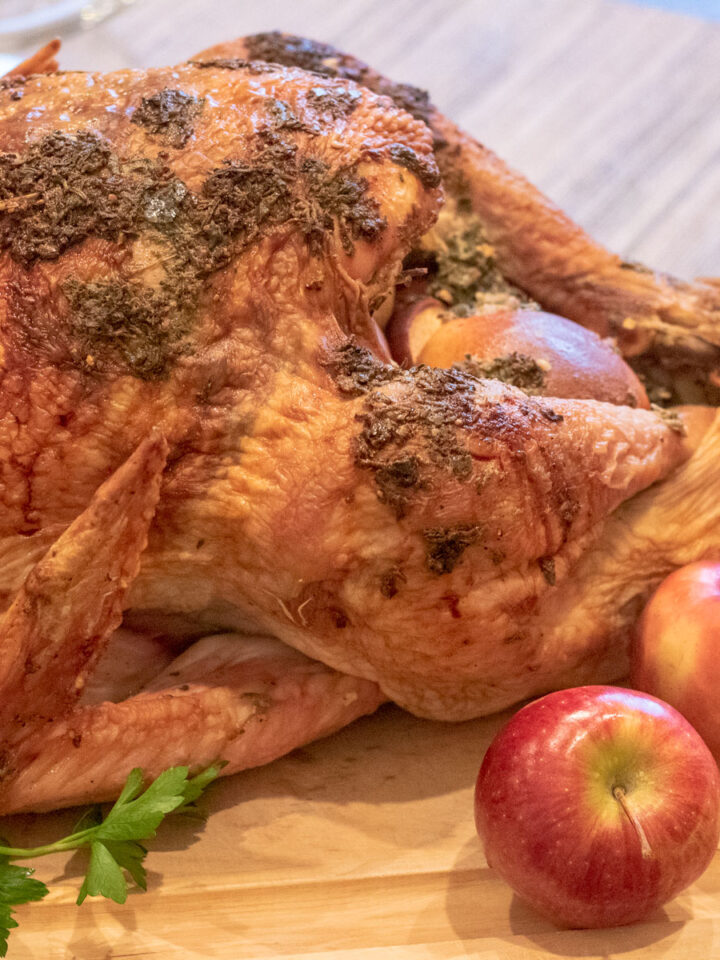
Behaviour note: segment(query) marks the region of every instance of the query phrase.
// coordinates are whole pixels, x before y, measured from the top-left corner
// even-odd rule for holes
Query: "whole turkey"
[[[680,417],[587,399],[537,397],[459,368],[398,367],[381,332],[397,289],[418,276],[418,253],[474,217],[492,243],[501,276],[533,301],[617,339],[622,349],[679,381],[690,367],[709,377],[717,360],[720,312],[713,282],[689,285],[620,265],[527,184],[438,114],[417,90],[387,81],[359,62],[326,46],[280,34],[263,34],[213,49],[180,66],[100,75],[70,72],[8,76],[0,88],[0,483],[0,589],[7,611],[0,627],[0,810],[39,809],[114,795],[134,765],[153,775],[171,764],[230,760],[225,773],[266,761],[391,700],[420,715],[451,721],[474,717],[558,686],[618,678],[625,668],[628,631],[649,591],[674,565],[720,552],[720,519],[713,490],[720,476],[720,426],[713,420],[701,440],[684,438]],[[144,665],[130,682],[119,677],[128,658]],[[113,635],[124,608],[127,631]]]

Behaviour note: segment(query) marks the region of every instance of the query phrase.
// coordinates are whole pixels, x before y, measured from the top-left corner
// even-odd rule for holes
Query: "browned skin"
[[[171,765],[184,764],[196,769],[223,759],[223,775],[269,761],[308,741],[325,735],[376,708],[385,698],[375,683],[338,673],[271,638],[206,637],[175,658],[164,643],[124,631],[109,636],[119,622],[121,607],[131,579],[135,576],[157,500],[167,446],[157,434],[145,441],[94,495],[87,507],[35,566],[0,624],[0,813],[39,810],[115,797],[132,767],[141,767],[149,780]]]
[[[37,809],[115,794],[132,765],[153,775],[170,764],[231,760],[226,772],[261,763],[373,709],[387,696],[423,715],[451,719],[476,716],[556,686],[614,678],[624,669],[626,634],[647,592],[673,565],[719,552],[720,526],[715,513],[720,425],[697,422],[689,445],[651,412],[589,400],[538,398],[461,371],[394,368],[372,313],[392,292],[403,258],[432,225],[442,199],[428,128],[383,95],[422,113],[422,99],[325,48],[273,35],[240,42],[224,52],[278,60],[286,52],[303,66],[355,74],[332,80],[292,68],[231,61],[106,76],[75,74],[7,80],[0,94],[0,292],[2,511],[0,522],[0,591],[8,603],[37,564],[5,620],[2,811]],[[138,623],[180,616],[205,625],[262,629],[323,662],[318,664],[272,640],[229,635],[201,640],[177,658],[160,641],[129,638],[120,657],[136,651],[136,670],[113,670],[113,645],[82,702],[76,700],[114,622],[144,540],[159,482],[160,435],[119,467],[155,426],[169,442],[169,456],[141,569],[127,600]],[[699,451],[675,479],[622,505],[678,465],[699,442]],[[133,486],[134,469],[153,477],[144,494]],[[97,607],[98,583],[107,574],[109,587]],[[375,87],[382,97],[354,85],[353,78]],[[36,712],[48,690],[48,715]],[[49,606],[28,604],[42,593]]]
[[[60,38],[54,38],[33,54],[7,72],[6,77],[24,77],[40,73],[49,73],[57,71],[59,65],[56,58],[61,46]]]
[[[602,247],[529,182],[490,151],[437,111],[423,91],[390,81],[359,60],[328,45],[282,33],[266,33],[220,44],[201,53],[198,58],[246,57],[305,67],[326,75],[347,77],[390,97],[429,123],[434,135],[435,151],[446,189],[455,200],[470,205],[494,251],[495,260],[503,275],[547,309],[591,328],[602,336],[616,336],[625,356],[636,357],[639,368],[652,371],[672,392],[680,378],[684,385],[678,391],[701,397],[706,393],[717,402],[717,391],[709,377],[720,365],[720,285],[716,279],[702,279],[690,284],[626,261]]]
[[[110,700],[80,706],[24,740],[18,745],[12,772],[4,774],[0,799],[0,814],[44,810],[116,798],[131,768],[140,767],[149,781],[172,765],[188,765],[193,771],[223,760],[222,776],[267,763],[300,746],[340,729],[360,716],[375,710],[384,699],[376,684],[332,670],[272,638],[226,634],[200,639],[137,693],[117,703]]]
[[[138,73],[8,78],[0,92],[0,471],[0,603],[10,608],[0,626],[1,812],[43,808],[114,796],[133,765],[153,776],[170,764],[230,760],[225,773],[262,763],[372,710],[387,696],[421,714],[447,719],[470,718],[554,687],[617,678],[626,667],[626,642],[641,603],[666,572],[692,559],[720,556],[720,419],[696,407],[686,441],[651,412],[587,400],[535,397],[462,371],[394,368],[373,315],[386,316],[403,256],[427,240],[442,198],[429,129],[386,97],[432,119],[447,187],[469,195],[508,275],[540,300],[591,304],[575,317],[601,329],[609,300],[590,268],[583,283],[559,271],[524,283],[575,228],[516,177],[434,114],[415,90],[393,85],[354,60],[307,41],[267,34],[224,49],[350,76],[337,80],[258,62],[225,61]],[[208,627],[241,627],[245,633],[203,638],[182,653],[159,638],[121,634],[107,647],[160,494],[138,576],[126,600],[133,620],[196,636]],[[611,288],[634,274],[595,256],[591,240],[574,234]],[[522,195],[539,224],[558,222],[522,257],[528,214],[508,185]],[[691,460],[664,483],[635,497],[696,450]],[[248,627],[273,634],[299,650],[247,633]],[[506,218],[485,211],[507,201]],[[170,464],[160,479],[167,437]]]
[[[545,625],[546,657],[532,676],[519,673],[512,649],[518,622],[570,576],[578,558],[600,534],[606,517],[624,500],[666,475],[686,454],[680,438],[653,413],[584,400],[548,400],[460,372],[393,368],[369,307],[391,292],[403,257],[433,223],[442,197],[428,129],[421,121],[346,79],[322,79],[293,68],[235,61],[99,76],[71,73],[33,78],[0,91],[2,215],[0,219],[0,332],[3,354],[0,424],[3,495],[0,554],[9,558],[5,591],[30,567],[47,535],[80,514],[97,487],[154,426],[169,440],[169,462],[141,570],[128,598],[134,611],[194,614],[211,627],[258,627],[339,670],[379,683],[385,695],[421,714],[455,720],[498,709],[529,694],[570,680],[591,654],[579,646],[566,658],[555,626]]]
[[[9,455],[3,458],[4,510],[0,523],[4,533],[32,534],[54,521],[67,522],[87,503],[89,494],[153,426],[159,426],[184,460],[169,485],[184,499],[192,483],[189,461],[203,459],[202,480],[209,474],[207,455],[219,459],[251,432],[255,416],[282,380],[326,388],[332,380],[318,360],[350,334],[383,356],[383,341],[368,313],[368,298],[390,284],[404,252],[434,218],[440,196],[393,160],[388,150],[398,137],[434,170],[427,128],[404,113],[386,110],[371,93],[358,91],[350,115],[336,114],[311,93],[315,79],[296,71],[268,67],[249,70],[181,68],[95,77],[78,74],[38,77],[0,92],[3,156],[0,258],[0,319],[3,353],[0,442]],[[173,90],[183,93],[176,120],[158,129],[156,120]]]
[[[146,545],[148,528],[157,504],[161,475],[168,447],[157,433],[142,443],[131,457],[95,493],[85,511],[64,532],[32,570],[0,622],[0,780],[5,787],[25,764],[18,759],[30,743],[32,753],[40,749],[50,727],[72,713],[80,697],[87,677],[121,618],[122,605],[129,585],[138,571],[140,554]]]

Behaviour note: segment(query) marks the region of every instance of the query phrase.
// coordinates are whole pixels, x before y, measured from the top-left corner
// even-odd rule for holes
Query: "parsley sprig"
[[[165,816],[171,813],[197,814],[195,803],[205,789],[219,774],[222,765],[214,765],[193,777],[188,777],[188,768],[184,766],[170,768],[162,773],[143,791],[143,772],[138,768],[131,771],[117,800],[103,820],[97,807],[88,812],[77,825],[73,833],[53,843],[33,848],[17,848],[0,845],[0,957],[6,957],[10,930],[18,925],[13,916],[13,906],[42,899],[50,892],[45,884],[32,877],[34,869],[17,865],[12,862],[80,848],[89,848],[89,865],[76,901],[80,905],[87,896],[103,896],[121,904],[125,902],[128,890],[126,872],[140,889],[146,890],[146,873],[143,863],[147,850],[142,841],[151,839]]]

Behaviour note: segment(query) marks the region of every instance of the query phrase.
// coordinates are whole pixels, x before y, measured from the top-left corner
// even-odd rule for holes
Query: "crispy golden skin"
[[[69,523],[151,427],[161,429],[171,451],[140,572],[127,599],[134,612],[192,614],[212,627],[260,629],[337,669],[378,683],[385,695],[424,715],[457,720],[496,709],[562,681],[594,652],[595,639],[560,667],[551,638],[542,667],[529,679],[510,652],[522,617],[566,581],[617,505],[666,474],[686,456],[681,439],[652,412],[583,401],[542,399],[456,372],[392,367],[370,309],[391,292],[404,256],[434,221],[442,196],[429,129],[422,121],[347,79],[331,79],[276,65],[205,56],[200,64],[101,76],[70,73],[8,81],[1,93],[0,335],[3,351],[0,426],[3,502],[0,556],[8,556],[6,593],[21,571],[24,536],[28,570],[48,529]]]
[[[124,596],[139,567],[139,557],[146,544],[148,528],[155,510],[167,449],[164,439],[159,434],[143,442],[131,458],[98,490],[87,509],[66,530],[33,569],[0,623],[0,728],[5,732],[14,724],[24,732],[30,722],[46,722],[66,713],[80,696],[86,678],[113,630],[120,625]]]
[[[160,477],[168,450],[163,437],[156,435],[142,443],[125,464],[98,490],[85,511],[71,524],[33,569],[0,623],[0,727],[3,782],[7,782],[24,764],[18,758],[27,743],[41,743],[49,726],[69,715],[78,701],[88,675],[121,618],[122,605],[128,586],[136,573],[158,497]]]
[[[72,523],[34,568],[0,623],[0,758],[0,813],[47,809],[115,797],[132,767],[141,767],[149,780],[176,763],[197,769],[223,759],[223,775],[261,764],[343,726],[364,713],[372,712],[385,698],[375,683],[336,672],[271,638],[228,635],[204,638],[174,658],[161,643],[121,631],[111,639],[110,633],[118,625],[127,588],[136,573],[157,499],[168,446],[157,434],[145,442],[99,489],[84,512]]]
[[[23,740],[15,757],[16,771],[4,777],[0,797],[0,813],[47,810],[87,802],[109,800],[118,795],[130,770],[139,766],[150,780],[172,765],[186,765],[196,770],[224,760],[223,776],[266,763],[310,741],[328,735],[362,715],[374,711],[385,698],[375,683],[333,671],[273,638],[226,635],[203,637],[171,663],[140,691],[118,703],[106,700],[93,704],[83,704],[38,733]]]

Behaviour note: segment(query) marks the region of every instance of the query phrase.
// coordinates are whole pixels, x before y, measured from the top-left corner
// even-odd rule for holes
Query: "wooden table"
[[[503,716],[454,726],[419,721],[389,706],[334,737],[306,748],[266,768],[240,775],[213,787],[207,803],[212,816],[196,839],[193,825],[180,821],[163,829],[149,856],[150,892],[131,895],[124,908],[100,901],[74,907],[80,872],[77,860],[38,861],[38,875],[53,886],[49,901],[19,909],[20,929],[12,934],[10,957],[19,960],[154,958],[284,958],[370,960],[474,958],[512,960],[543,957],[712,958],[720,956],[720,857],[691,889],[643,925],[603,932],[559,932],[517,901],[486,866],[472,823],[472,785],[485,749]],[[68,38],[63,57],[65,67],[107,68],[170,62],[232,35],[279,27],[329,41],[366,59],[392,76],[430,88],[437,103],[539,184],[579,220],[617,251],[681,274],[720,272],[720,140],[720,25],[606,0],[369,0],[269,0],[241,3],[231,0],[139,0],[132,8],[93,31]],[[17,845],[40,842],[68,831],[73,815],[15,819],[2,827]]]

